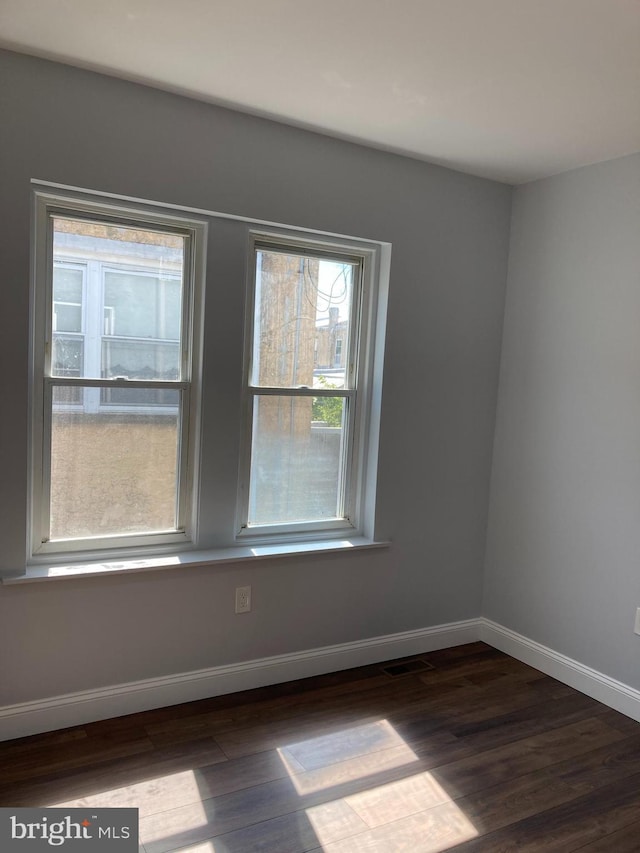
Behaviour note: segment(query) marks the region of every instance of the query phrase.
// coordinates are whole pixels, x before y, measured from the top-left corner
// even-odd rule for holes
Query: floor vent
[[[409,675],[435,669],[434,665],[421,659],[414,659],[387,666],[381,668],[382,672],[391,677],[397,677],[405,675]]]

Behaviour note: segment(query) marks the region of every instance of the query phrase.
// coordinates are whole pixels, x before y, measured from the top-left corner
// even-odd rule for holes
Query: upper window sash
[[[180,329],[179,374],[175,381],[190,381],[192,370],[191,354],[192,294],[193,230],[181,223],[173,225],[154,217],[131,218],[130,214],[120,217],[112,210],[70,210],[57,204],[46,207],[44,216],[47,230],[45,267],[39,265],[40,275],[46,268],[46,312],[44,372],[46,376],[54,376],[51,359],[53,324],[52,314],[54,301],[53,287],[54,277],[53,267],[68,261],[71,250],[78,256],[83,256],[83,247],[62,246],[58,262],[53,230],[55,221],[67,222],[72,226],[110,226],[135,234],[137,229],[181,239],[180,260],[181,270],[168,269],[164,277],[168,280],[180,280],[182,287]],[[125,250],[118,249],[117,243],[115,248],[109,247],[110,252],[119,252],[123,263],[115,264],[104,259],[106,247],[96,248],[91,262],[85,262],[86,278],[93,285],[85,288],[85,325],[85,333],[93,344],[84,343],[90,355],[82,375],[77,379],[108,379],[113,377],[105,376],[100,340],[127,337],[131,335],[111,335],[106,328],[109,294],[107,276],[144,276],[158,279],[160,290],[163,286],[158,270],[150,270],[148,260],[134,264]],[[169,338],[145,335],[140,339],[175,341],[174,337]],[[150,306],[131,306],[145,319],[144,312]],[[71,235],[80,243],[82,235]],[[114,242],[105,238],[101,240],[106,244]],[[42,289],[42,282],[38,281],[38,288]],[[84,252],[85,259],[88,251],[86,246]]]
[[[318,367],[323,351],[315,346],[319,325],[346,327],[350,346],[344,373],[340,378],[340,387],[346,390],[355,388],[356,384],[360,298],[363,281],[363,257],[344,247],[327,244],[325,251],[317,241],[309,242],[297,238],[285,239],[252,235],[250,246],[251,256],[247,322],[251,330],[248,339],[251,343],[249,355],[248,386],[254,388],[300,389],[313,386],[311,371]],[[261,301],[262,278],[270,279],[276,276],[285,280],[284,291],[276,301],[282,317],[263,324],[262,318],[257,322],[256,305]],[[267,351],[270,345],[303,355],[296,364],[295,357],[278,360],[274,353]],[[271,339],[271,328],[279,322],[282,330],[288,330],[276,341]],[[333,360],[326,359],[325,369],[330,370],[334,367]],[[270,361],[266,369],[263,365],[263,352]],[[262,269],[268,262],[269,270]]]

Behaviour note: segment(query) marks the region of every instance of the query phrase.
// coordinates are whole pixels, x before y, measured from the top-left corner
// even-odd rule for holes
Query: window
[[[36,188],[35,221],[30,560],[34,563],[78,559],[100,559],[182,551],[341,538],[372,534],[383,319],[377,292],[383,245],[264,226],[216,214],[183,217],[160,206]],[[206,239],[210,244],[206,274],[204,264]]]
[[[33,510],[33,552],[38,553],[185,541],[190,516],[189,437],[192,406],[192,355],[193,262],[198,228],[187,222],[87,203],[73,204],[38,196],[37,340],[35,430],[37,438]]]
[[[358,333],[363,291],[364,257],[335,250],[256,238],[253,243],[252,322],[247,339],[252,343],[247,363],[247,407],[250,439],[245,452],[246,501],[241,510],[241,529],[246,532],[273,532],[275,527],[293,532],[313,526],[317,530],[355,525],[352,482],[354,440],[358,415]],[[351,352],[348,367],[336,369],[331,336],[337,323],[351,340]]]

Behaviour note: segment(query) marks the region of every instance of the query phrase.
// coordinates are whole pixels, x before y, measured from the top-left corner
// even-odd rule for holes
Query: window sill
[[[123,573],[154,571],[192,566],[203,566],[260,560],[292,556],[311,555],[389,547],[389,541],[375,541],[362,536],[341,539],[283,544],[242,546],[204,551],[189,551],[163,556],[151,556],[144,558],[115,560],[100,562],[96,561],[49,565],[36,565],[28,567],[25,575],[2,578],[2,585],[10,585],[33,582],[95,576],[115,575]]]

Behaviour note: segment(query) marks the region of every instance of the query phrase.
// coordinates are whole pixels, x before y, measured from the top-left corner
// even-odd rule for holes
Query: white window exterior
[[[389,252],[385,244],[281,228],[199,211],[197,217],[158,206],[80,192],[34,191],[34,260],[32,374],[31,528],[28,560],[35,565],[73,561],[125,559],[186,552],[282,545],[373,535],[384,311],[378,283]],[[245,330],[244,343],[229,336],[217,349],[229,326]],[[203,346],[209,347],[210,358],[203,360]]]

